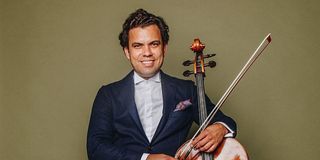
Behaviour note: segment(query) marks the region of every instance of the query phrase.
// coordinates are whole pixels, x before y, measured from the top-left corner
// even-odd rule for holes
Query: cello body
[[[225,138],[215,150],[212,154],[211,152],[211,156],[210,158],[214,160],[249,160],[248,154],[246,152],[243,146],[234,138]],[[185,150],[190,150],[190,152],[188,156],[186,157],[183,156],[185,155],[179,156],[182,157],[178,160],[203,160],[203,157],[202,157],[200,152],[192,148],[188,148]],[[176,154],[176,156],[180,154],[188,145],[185,145],[190,141],[187,141],[179,148]]]
[[[234,138],[225,138],[216,150],[215,149],[214,155],[214,159],[217,160],[249,160],[248,155],[245,150],[243,146]]]

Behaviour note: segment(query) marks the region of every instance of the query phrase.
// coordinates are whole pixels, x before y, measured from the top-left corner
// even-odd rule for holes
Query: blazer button
[[[149,151],[151,151],[152,150],[152,146],[147,146],[147,148],[145,148]]]

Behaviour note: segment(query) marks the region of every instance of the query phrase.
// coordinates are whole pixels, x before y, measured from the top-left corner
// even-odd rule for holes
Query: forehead
[[[129,32],[129,43],[133,43],[136,42],[140,43],[144,43],[157,40],[161,41],[161,33],[157,25],[150,25],[148,26],[132,28]]]

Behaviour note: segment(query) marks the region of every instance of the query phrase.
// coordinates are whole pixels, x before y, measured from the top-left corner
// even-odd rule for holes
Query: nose
[[[144,56],[148,57],[153,55],[153,54],[152,50],[150,46],[145,46],[143,49],[143,56]]]

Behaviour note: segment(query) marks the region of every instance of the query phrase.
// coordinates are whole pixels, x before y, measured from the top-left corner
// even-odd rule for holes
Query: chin
[[[148,78],[150,78],[154,76],[157,72],[144,72],[146,73],[141,73],[141,77]]]
[[[142,74],[142,77],[145,78],[150,78],[156,74]]]

